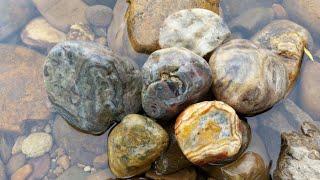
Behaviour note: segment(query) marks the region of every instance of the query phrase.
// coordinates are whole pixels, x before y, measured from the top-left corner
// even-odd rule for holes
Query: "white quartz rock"
[[[230,31],[225,23],[221,17],[215,13],[211,11],[204,9],[194,8],[196,9],[188,9],[179,11],[167,17],[162,26],[160,30],[159,44],[161,48],[178,47],[183,47],[188,49],[201,56],[204,56],[222,44],[225,39],[230,35]]]

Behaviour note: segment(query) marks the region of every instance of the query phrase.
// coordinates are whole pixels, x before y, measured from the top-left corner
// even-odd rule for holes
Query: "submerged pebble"
[[[106,27],[110,24],[113,16],[112,8],[111,10],[109,7],[101,5],[96,5],[94,6],[88,7],[86,10],[86,17],[89,23],[93,25],[93,26]]]
[[[71,25],[68,33],[66,39],[71,41],[94,41],[95,37],[95,35],[93,31],[92,30],[89,25],[81,23],[79,23]]]
[[[143,79],[142,100],[142,106],[146,113],[151,117],[158,119],[172,118],[180,113],[187,106],[198,101],[208,92],[211,85],[211,73],[209,65],[203,58],[184,48],[168,48],[166,49],[159,50],[151,54],[149,58],[142,68]]]
[[[35,158],[43,155],[51,150],[53,144],[53,140],[50,134],[44,133],[32,133],[23,141],[22,146],[22,153],[23,153],[28,157]]]
[[[204,56],[211,52],[223,42],[230,34],[228,27],[220,16],[213,12],[205,9],[199,9],[190,9],[182,10],[172,14],[166,18],[160,30],[159,43],[161,48],[179,47],[183,47],[192,51],[200,56]]]
[[[229,105],[219,101],[206,101],[189,106],[187,109],[180,114],[176,121],[175,128],[175,132],[178,143],[185,156],[193,163],[197,165],[205,165],[209,163],[216,163],[229,158],[237,154],[241,148],[243,139],[242,140],[241,122],[236,113]]]
[[[165,149],[168,144],[168,135],[164,129],[153,120],[148,118],[144,116],[134,114],[130,114],[123,119],[121,123],[116,126],[111,132],[108,139],[108,150],[109,164],[110,168],[114,175],[120,178],[128,178],[145,172],[149,170],[153,161],[155,161]]]
[[[45,63],[44,70],[45,84],[49,98],[55,110],[73,126],[89,133],[96,134],[102,133],[114,123],[121,120],[126,114],[138,112],[141,106],[141,74],[136,64],[129,59],[121,57],[114,53],[110,50],[96,43],[82,42],[79,41],[75,42],[69,41],[56,45],[50,52]]]
[[[215,51],[210,59],[210,65],[213,75],[213,83],[212,87],[214,95],[217,99],[226,103],[233,107],[237,112],[248,115],[251,115],[265,111],[279,101],[284,98],[288,90],[289,81],[286,67],[282,62],[282,57],[247,40],[235,39],[221,46]]]

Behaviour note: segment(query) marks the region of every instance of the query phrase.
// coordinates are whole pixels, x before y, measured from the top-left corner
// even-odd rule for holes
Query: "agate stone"
[[[221,17],[215,13],[211,11],[204,9],[194,8],[196,9],[188,9],[179,11],[167,17],[160,31],[159,43],[161,48],[178,47],[183,47],[188,49],[192,51],[200,56],[204,56],[215,49],[217,47],[231,34],[227,26],[223,21]]]
[[[212,89],[217,100],[225,102],[232,107],[238,112],[247,115],[253,115],[262,112],[266,110],[285,97],[288,90],[289,82],[287,70],[283,62],[282,57],[247,40],[235,39],[219,47],[213,54],[209,62],[213,75],[213,82]]]
[[[200,166],[205,164],[218,162],[229,158],[237,154],[241,148],[243,139],[242,140],[241,122],[234,109],[225,103],[218,101],[206,101],[189,106],[185,111],[180,114],[176,121],[175,128],[175,132],[178,143],[185,156],[193,163]]]
[[[147,117],[135,114],[130,114],[125,117],[120,124],[117,125],[111,132],[108,139],[108,150],[109,164],[110,168],[114,175],[120,178],[128,178],[145,172],[149,170],[152,164],[160,155],[166,148],[169,140],[167,132],[159,125],[153,120]]]
[[[101,133],[111,126],[114,122],[119,121],[126,115],[130,113],[134,113],[139,111],[141,106],[141,91],[142,81],[140,72],[136,64],[129,59],[121,57],[114,53],[110,50],[98,44],[86,42],[74,41],[68,41],[56,45],[49,53],[44,66],[45,85],[50,100],[54,108],[68,123],[81,130],[88,133],[97,134]]]
[[[158,119],[172,118],[179,114],[187,106],[196,102],[208,92],[211,85],[211,73],[209,65],[203,58],[184,48],[168,48],[166,49],[159,50],[151,54],[149,58],[142,68],[143,80],[142,101],[142,105],[146,113],[151,117]]]

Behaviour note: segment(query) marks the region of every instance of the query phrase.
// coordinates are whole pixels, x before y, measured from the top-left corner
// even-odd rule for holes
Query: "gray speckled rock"
[[[201,56],[204,56],[215,49],[217,47],[230,35],[230,32],[227,25],[223,21],[221,17],[215,13],[211,11],[204,9],[194,8],[196,9],[188,9],[179,11],[169,16],[168,16],[160,30],[159,43],[161,48],[179,47],[183,47],[188,49]]]
[[[107,48],[95,43],[70,41],[56,45],[50,52],[45,63],[44,69],[45,83],[49,98],[52,103],[55,110],[60,114],[72,125],[88,133],[99,134],[103,132],[115,122],[121,120],[126,114],[138,112],[141,106],[141,91],[142,81],[140,72],[136,64],[129,59],[120,57]]]
[[[151,117],[158,119],[172,118],[180,113],[187,106],[200,100],[201,97],[208,92],[211,85],[211,73],[209,65],[203,58],[184,48],[177,48],[170,48],[159,50],[151,54],[149,58],[142,68],[143,80],[142,101],[142,105],[146,113]]]
[[[229,42],[220,47],[215,51],[210,60],[210,65],[213,75],[213,82],[212,89],[217,100],[225,102],[234,108],[237,112],[248,115],[252,115],[266,110],[282,99],[287,93],[289,82],[286,66],[282,62],[282,57],[279,56],[266,49],[264,49],[248,40],[237,39]]]

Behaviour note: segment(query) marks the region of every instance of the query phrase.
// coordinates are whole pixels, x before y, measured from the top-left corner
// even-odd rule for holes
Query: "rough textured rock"
[[[45,0],[47,1],[39,0],[33,0],[34,3],[37,8],[47,21],[53,26],[58,29],[62,31],[67,32],[70,26],[70,25],[78,23],[86,23],[85,11],[88,6],[81,0]]]
[[[148,118],[144,116],[134,114],[130,114],[123,119],[121,123],[116,126],[111,132],[108,139],[108,150],[109,164],[110,168],[114,175],[120,178],[126,178],[138,175],[149,170],[152,162],[156,160],[165,149],[168,144],[168,135],[164,129],[153,120]]]
[[[302,107],[315,119],[313,120],[320,120],[320,109],[319,105],[320,99],[320,92],[319,94],[320,89],[319,85],[320,81],[320,63],[318,62],[314,62],[308,61],[304,64],[301,75],[302,76],[300,89],[301,93],[300,95],[300,99],[302,103]],[[319,50],[315,57],[319,58],[320,60],[320,52]]]
[[[53,144],[53,140],[50,134],[44,133],[32,133],[23,141],[22,146],[22,153],[23,153],[28,157],[35,158],[43,155],[51,150]]]
[[[319,142],[320,132],[319,126],[309,122],[305,122],[302,126],[302,130],[303,134],[295,132],[287,133],[283,133],[281,136],[281,150],[276,171],[274,173],[274,179],[278,180],[279,179],[318,179],[320,176],[320,154],[319,150],[320,146]]]
[[[212,167],[209,171],[208,169],[209,175],[216,179],[235,179],[256,180],[268,180],[269,178],[268,168],[263,159],[259,154],[252,152],[247,152],[244,154],[238,159],[234,162],[230,164],[220,167]]]
[[[108,39],[108,45],[111,49],[119,54],[132,58],[139,66],[140,67],[142,67],[148,57],[146,54],[142,54],[138,53],[133,49],[129,40],[127,28],[127,18],[126,14],[129,4],[126,0],[117,0],[117,2],[114,8],[113,12],[114,16],[110,25],[108,28],[107,41]]]
[[[204,165],[210,163],[216,163],[232,157],[238,153],[242,145],[242,135],[241,122],[233,108],[222,102],[216,101],[206,101],[189,106],[187,109],[180,114],[176,121],[175,128],[175,132],[178,143],[185,156],[193,163],[199,165]]]
[[[275,17],[275,14],[272,8],[264,8],[258,7],[260,8],[253,8],[243,12],[243,13],[238,16],[231,21],[228,25],[229,26],[231,31],[234,33],[236,32],[241,34],[242,36],[247,38],[252,36],[255,33],[266,25],[270,23]]]
[[[176,139],[174,129],[174,123],[173,125],[169,125],[166,129],[169,136],[169,144],[167,148],[154,163],[154,172],[159,175],[161,174],[164,175],[171,174],[192,165],[192,164],[185,156],[181,150]]]
[[[24,154],[20,153],[21,154],[17,154],[13,156],[12,156],[6,165],[7,169],[6,168],[8,175],[12,175],[13,173],[24,165],[25,165],[26,161],[26,156]]]
[[[86,10],[86,17],[88,22],[94,26],[107,27],[111,22],[113,15],[113,11],[109,7],[101,5],[97,5],[89,7]]]
[[[49,98],[54,108],[60,114],[73,126],[89,133],[96,134],[100,134],[110,127],[114,123],[121,120],[126,114],[139,112],[141,105],[141,93],[142,81],[141,74],[136,64],[129,59],[119,56],[107,48],[95,43],[83,42],[73,42],[71,41],[58,44],[50,52],[47,58],[44,68],[45,83]]]
[[[86,179],[90,174],[90,173],[82,171],[84,170],[76,166],[72,166],[61,175],[57,177],[57,180],[68,180],[72,179],[79,180],[86,180]]]
[[[157,1],[141,0],[130,0],[130,6],[128,10],[128,27],[129,37],[134,49],[138,52],[146,52],[151,53],[159,48],[158,39],[159,41],[159,31],[162,24],[165,19],[171,14],[180,10],[194,8],[202,8],[210,10],[216,13],[219,13],[219,0],[178,0],[180,1],[172,0],[161,0]]]
[[[33,167],[33,169],[34,169],[29,178],[30,180],[35,179],[42,179],[48,172],[50,168],[50,158],[48,154],[46,154],[40,157],[29,160],[29,165],[30,163]]]
[[[42,69],[44,57],[36,52],[23,47],[17,46],[0,45],[1,62],[0,75],[0,83],[2,88],[0,90],[0,106],[3,107],[0,111],[1,116],[0,119],[0,130],[13,131],[18,133],[22,133],[22,125],[24,121],[28,119],[41,120],[46,119],[50,114],[49,110],[47,107],[47,94],[46,94],[43,82]]]
[[[320,20],[319,22],[320,14],[318,8],[320,5],[320,0],[294,0],[296,1],[288,0],[283,0],[283,5],[285,9],[286,9],[288,13],[290,18],[302,25],[310,29],[315,36],[319,36],[320,34]]]
[[[82,23],[77,23],[72,25],[71,25],[66,39],[72,41],[94,41],[95,37],[95,35],[90,26]]]
[[[188,9],[179,11],[168,16],[164,21],[163,25],[161,26],[159,38],[159,44],[161,48],[182,47],[190,50],[202,57],[213,51],[216,48],[223,43],[223,42],[230,34],[228,27],[220,16],[213,12],[205,9],[200,9],[196,8],[194,9]]]
[[[197,173],[194,168],[190,167],[179,171],[178,172],[166,175],[160,175],[152,171],[148,171],[146,174],[146,177],[155,180],[174,180],[178,179],[189,180],[196,180],[197,178]]]
[[[27,179],[28,176],[32,173],[33,169],[33,167],[29,164],[27,164],[17,170],[13,175],[12,173],[11,180],[22,180]]]
[[[60,116],[58,116],[54,123],[53,130],[53,135],[56,142],[59,147],[63,148],[70,157],[72,162],[77,162],[90,165],[93,163],[93,159],[98,155],[102,154],[106,152],[106,146],[105,142],[107,141],[107,133],[100,136],[95,136],[88,134],[83,133],[73,128]]]
[[[46,50],[51,48],[56,44],[65,40],[66,40],[66,35],[62,32],[56,29],[49,24],[45,19],[40,17],[40,18],[33,19],[31,22],[29,22],[22,32],[21,34],[21,38],[23,42],[27,45],[35,48],[44,49]]]
[[[184,48],[168,48],[166,49],[159,50],[151,54],[142,69],[143,80],[142,97],[142,106],[146,113],[151,117],[158,119],[169,119],[174,117],[180,113],[185,107],[198,101],[209,91],[211,84],[211,73],[209,65],[203,58]]]
[[[235,109],[237,112],[248,115],[252,115],[266,110],[285,97],[288,90],[289,81],[286,67],[282,62],[282,58],[268,50],[264,49],[248,40],[236,39],[223,45],[216,50],[210,59],[210,65],[213,75],[213,84],[212,86],[213,92],[217,100],[225,102]]]
[[[309,47],[312,48],[312,38],[310,34],[306,29],[299,25],[291,21],[287,20],[277,20],[272,22],[265,27],[252,38],[253,41],[259,44],[263,47],[271,50],[283,57],[282,61],[285,65],[288,71],[289,83],[289,89],[292,89],[300,72],[300,68],[305,47]]]
[[[31,1],[32,0],[19,0],[18,4],[16,0],[0,0],[0,18],[1,16],[0,25],[0,41],[3,40],[11,35],[17,31],[25,25],[30,20],[36,15],[36,10],[33,5]]]

